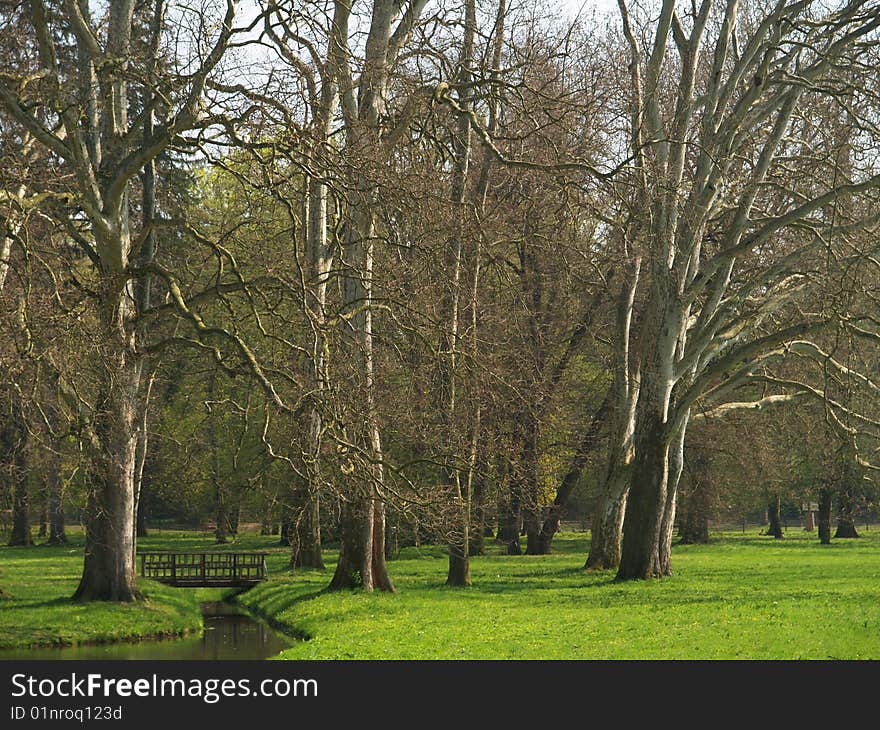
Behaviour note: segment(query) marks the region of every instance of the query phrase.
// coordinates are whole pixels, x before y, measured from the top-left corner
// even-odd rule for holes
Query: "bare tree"
[[[138,74],[151,63],[134,39],[135,3],[130,0],[112,0],[107,6],[106,23],[99,23],[86,5],[71,3],[51,7],[41,0],[29,3],[29,41],[33,43],[35,72],[25,78],[4,80],[0,87],[0,104],[6,113],[62,165],[69,181],[65,189],[52,191],[62,203],[54,211],[92,267],[95,281],[94,316],[100,324],[99,388],[92,401],[80,403],[86,440],[93,464],[85,559],[82,578],[75,595],[79,600],[132,600],[137,597],[134,569],[135,460],[140,423],[138,396],[143,362],[138,343],[132,265],[151,229],[132,235],[129,196],[132,180],[181,134],[200,124],[202,95],[208,75],[221,59],[233,31],[234,8],[230,1],[217,34],[199,66],[170,81],[167,120],[144,138],[141,118],[130,119],[133,83],[149,88],[158,82],[150,73]],[[59,51],[59,38],[72,45],[73,64],[64,63]],[[154,99],[142,111],[147,116],[153,112]],[[205,38],[193,38],[196,47],[204,45]]]
[[[353,166],[343,210],[342,249],[344,322],[342,326],[347,339],[346,350],[358,365],[351,377],[363,399],[358,417],[349,420],[343,447],[359,457],[353,475],[356,485],[345,505],[341,553],[330,588],[341,588],[357,584],[365,590],[395,590],[385,562],[385,511],[383,490],[385,477],[381,436],[376,416],[373,322],[373,271],[376,234],[376,188],[368,172],[382,168],[390,152],[388,140],[383,138],[383,119],[391,73],[425,6],[427,0],[415,0],[399,5],[378,0],[372,3],[370,20],[364,43],[361,71],[355,79],[350,34],[351,6],[342,0],[335,2],[329,47],[329,62],[338,87],[345,134],[346,155]]]
[[[880,19],[873,4],[856,0],[830,12],[808,2],[777,2],[768,8],[743,8],[737,0],[717,4],[708,0],[689,10],[680,10],[674,0],[665,0],[658,19],[647,24],[652,40],[643,48],[625,3],[619,3],[633,67],[634,172],[647,206],[643,233],[631,244],[644,254],[644,292],[637,348],[639,389],[633,436],[634,453],[619,575],[621,579],[668,575],[671,570],[669,556],[685,434],[693,409],[738,407],[729,402],[737,389],[764,383],[782,390],[749,403],[751,408],[812,393],[805,383],[786,390],[784,379],[771,377],[766,369],[796,348],[808,356],[816,345],[803,338],[828,326],[828,318],[804,306],[817,281],[805,273],[815,249],[829,244],[827,222],[815,215],[835,199],[868,196],[880,185],[880,178],[870,169],[853,170],[852,178],[831,180],[821,163],[810,181],[786,179],[787,161],[799,153],[789,136],[797,128],[798,112],[816,99],[837,94],[872,45]],[[832,227],[839,241],[874,224],[877,216],[869,204],[867,212]],[[804,307],[795,321],[780,316],[789,307]],[[831,263],[825,275],[834,276],[842,261]],[[810,154],[826,161],[825,150],[813,149]],[[862,252],[847,250],[847,262]]]

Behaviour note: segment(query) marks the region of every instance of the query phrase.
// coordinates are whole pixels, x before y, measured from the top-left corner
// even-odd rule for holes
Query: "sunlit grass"
[[[472,559],[473,587],[466,589],[445,588],[446,556],[442,547],[407,548],[389,564],[398,594],[323,593],[332,573],[335,551],[326,550],[327,572],[287,571],[288,549],[277,546],[277,537],[247,534],[227,546],[216,546],[209,532],[156,532],[140,542],[140,549],[217,550],[267,550],[270,581],[240,596],[241,602],[293,636],[308,637],[283,653],[282,658],[490,659],[711,658],[880,658],[880,531],[872,530],[859,540],[835,540],[831,546],[820,546],[814,534],[791,529],[784,541],[775,541],[751,529],[748,534],[724,533],[705,546],[676,546],[673,551],[674,577],[660,581],[616,583],[612,572],[583,572],[588,536],[582,533],[564,534],[554,542],[554,555],[509,557],[489,540],[489,554]],[[143,581],[147,601],[130,605],[70,602],[82,565],[82,537],[75,534],[71,547],[0,548],[0,586],[7,596],[0,600],[0,647],[113,640],[180,633],[200,627],[198,600],[218,597],[218,590],[175,589]]]
[[[312,573],[281,577],[242,596],[245,604],[311,637],[284,652],[283,658],[432,659],[717,659],[880,658],[880,532],[868,533],[867,537],[820,546],[814,535],[790,531],[786,540],[728,533],[705,546],[682,546],[674,548],[674,577],[660,581],[617,583],[612,572],[588,573],[581,569],[587,549],[587,536],[568,534],[555,542],[555,555],[508,557],[491,545],[492,554],[472,560],[473,588],[463,589],[444,588],[446,560],[441,549],[408,550],[390,566],[399,594],[321,593],[329,575]]]
[[[71,545],[63,547],[0,547],[0,587],[4,591],[0,603],[0,648],[91,643],[148,637],[166,637],[199,630],[203,623],[194,591],[180,591],[147,580],[140,583],[145,600],[130,604],[105,603],[101,602],[77,603],[70,600],[78,584],[83,558],[82,535],[74,530],[71,534]]]

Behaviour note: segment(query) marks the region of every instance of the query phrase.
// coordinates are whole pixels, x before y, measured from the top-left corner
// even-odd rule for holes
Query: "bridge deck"
[[[141,561],[141,576],[169,585],[181,587],[248,587],[268,579],[265,558],[266,553],[222,551],[224,552],[143,552],[139,553]]]

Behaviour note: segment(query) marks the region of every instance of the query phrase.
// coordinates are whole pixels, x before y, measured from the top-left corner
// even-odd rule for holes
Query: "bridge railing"
[[[139,552],[142,577],[171,585],[199,587],[247,585],[267,580],[266,553],[222,551],[224,552]]]

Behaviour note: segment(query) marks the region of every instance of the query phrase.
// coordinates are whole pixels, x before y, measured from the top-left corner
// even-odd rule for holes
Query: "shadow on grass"
[[[10,596],[15,602],[15,608],[18,609],[30,608],[28,609],[43,608],[50,608],[54,607],[82,605],[74,601],[68,596],[40,601],[15,600],[14,596]]]
[[[711,538],[709,544],[701,544],[685,545],[677,544],[673,547],[680,548],[693,549],[723,547],[733,548],[746,546],[764,549],[769,548],[777,548],[786,550],[801,549],[808,547],[823,549],[846,546],[852,547],[869,542],[861,537],[857,538],[833,538],[830,544],[826,545],[821,544],[815,534],[806,534],[802,532],[794,532],[780,539],[767,535],[722,536],[715,538]]]
[[[297,605],[313,600],[331,592],[326,588],[309,591],[298,590],[290,582],[279,582],[274,584],[264,585],[256,589],[237,595],[234,599],[236,603],[267,623],[273,628],[282,632],[298,640],[309,640],[313,637],[308,632],[292,623],[278,618],[281,614]]]

